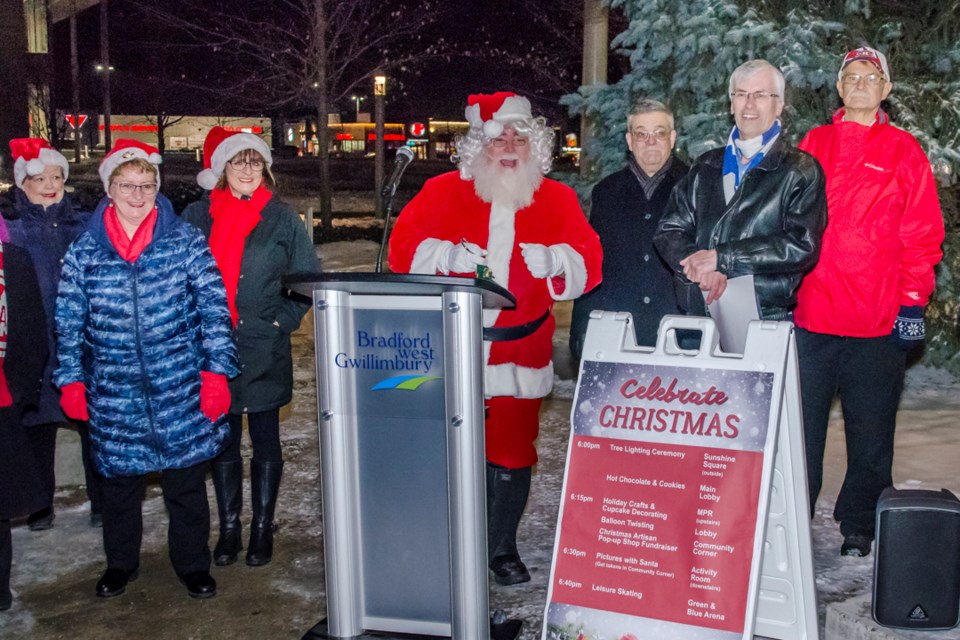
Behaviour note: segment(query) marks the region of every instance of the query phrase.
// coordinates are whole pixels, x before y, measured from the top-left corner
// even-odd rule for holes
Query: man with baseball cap
[[[798,146],[818,158],[827,176],[828,222],[818,263],[802,282],[795,310],[811,510],[821,489],[825,442],[832,400],[839,391],[844,420],[848,468],[834,511],[844,537],[841,555],[863,556],[871,552],[877,501],[883,489],[892,485],[892,464],[896,413],[902,389],[907,353],[924,342],[924,308],[935,286],[933,267],[940,261],[944,228],[935,182],[928,159],[914,137],[891,124],[881,105],[892,89],[889,65],[883,53],[865,45],[847,53],[841,63],[836,86],[844,105],[834,115],[831,124],[812,129]]]

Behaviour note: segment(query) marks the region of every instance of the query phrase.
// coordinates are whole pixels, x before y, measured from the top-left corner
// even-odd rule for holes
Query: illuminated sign
[[[263,128],[258,126],[241,127],[233,126],[222,126],[223,129],[228,132],[238,132],[260,134],[263,132]]]
[[[395,134],[385,133],[383,137],[384,141],[404,141],[406,137],[402,134]],[[369,140],[375,140],[377,135],[370,133],[367,138]]]
[[[337,133],[336,136],[336,140],[353,140],[353,136],[351,134],[343,133]]]
[[[410,124],[410,134],[415,137],[419,137],[423,136],[426,130],[426,127],[423,123],[417,122]]]
[[[111,124],[110,129],[111,131],[130,132],[143,132],[158,133],[158,125],[131,125]],[[99,127],[101,131],[105,129],[102,123]]]
[[[79,124],[76,124],[75,115],[69,114],[64,116],[71,129],[77,129],[78,127],[82,127],[87,120],[89,115],[83,114],[79,114]]]

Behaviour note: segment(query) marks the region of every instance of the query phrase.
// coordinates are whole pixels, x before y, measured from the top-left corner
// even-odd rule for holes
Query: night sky
[[[387,120],[402,121],[432,117],[436,119],[462,119],[467,94],[508,89],[531,97],[536,112],[544,113],[554,123],[565,117],[565,110],[556,103],[560,96],[575,89],[579,83],[580,43],[579,1],[556,0],[462,0],[434,27],[437,34],[456,43],[462,53],[455,53],[447,59],[431,59],[392,75],[387,98]],[[202,74],[229,69],[225,73],[252,72],[234,69],[231,60],[209,48],[185,50],[152,44],[177,42],[182,36],[145,18],[130,0],[111,0],[111,64],[116,68],[111,77],[112,110],[116,114],[168,113],[197,115],[244,114],[227,99],[222,107],[214,95],[179,87],[170,80],[203,81]],[[98,112],[102,103],[100,80],[94,68],[99,56],[99,8],[94,7],[81,13],[78,19],[81,97],[81,110]],[[71,96],[68,20],[54,25],[50,35],[56,71],[54,99],[60,109],[69,109]],[[347,100],[332,107],[348,119],[355,108],[355,103]],[[537,62],[536,52],[547,52],[550,60]],[[243,6],[246,0],[234,0],[230,6]],[[566,3],[572,9],[566,13],[557,9]]]

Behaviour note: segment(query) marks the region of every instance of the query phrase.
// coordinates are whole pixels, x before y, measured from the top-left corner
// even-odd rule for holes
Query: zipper
[[[136,350],[141,372],[141,388],[145,401],[147,417],[154,446],[155,464],[161,467],[161,440],[155,426],[154,417],[149,390],[147,371],[142,348],[139,297],[139,259],[132,265],[133,275],[133,298]]]

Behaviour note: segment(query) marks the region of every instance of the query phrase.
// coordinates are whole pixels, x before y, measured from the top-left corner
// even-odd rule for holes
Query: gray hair
[[[543,174],[549,173],[553,159],[555,132],[547,126],[544,118],[538,117],[532,119],[506,123],[505,127],[513,128],[518,134],[527,138],[530,146],[530,159],[539,166]],[[484,135],[480,128],[470,128],[467,134],[458,136],[455,141],[457,156],[455,160],[458,165],[461,177],[465,180],[471,180],[474,176],[472,170],[475,162],[482,156],[484,148],[493,140]]]
[[[674,115],[670,108],[662,102],[649,98],[640,98],[630,108],[628,114],[628,129],[629,127],[629,119],[636,115],[651,113],[663,113],[667,115],[669,120],[671,129],[675,129]]]
[[[779,101],[783,104],[785,97],[785,79],[781,70],[764,59],[755,59],[747,62],[736,68],[731,75],[729,81],[728,94],[732,96],[735,90],[736,85],[740,80],[751,77],[764,70],[769,69],[773,71],[775,88]]]

